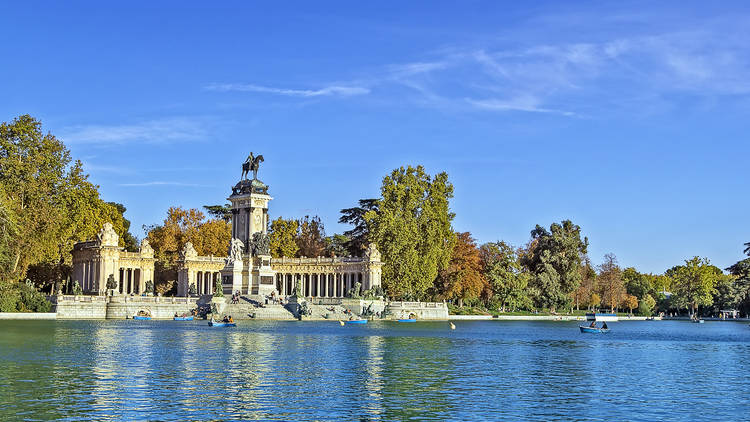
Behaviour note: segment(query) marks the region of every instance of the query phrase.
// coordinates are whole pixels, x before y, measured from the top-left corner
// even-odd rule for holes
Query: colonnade
[[[143,293],[145,286],[142,285],[142,273],[140,268],[125,268],[120,268],[119,272],[117,292],[121,294],[139,294]]]
[[[217,280],[221,280],[221,273],[213,271],[195,271],[195,277],[196,293],[199,295],[208,295],[214,293],[214,287]]]
[[[311,297],[331,297],[336,298],[345,297],[358,281],[363,286],[364,275],[360,272],[344,272],[340,273],[276,273],[276,290],[283,296],[292,295],[298,281],[301,281],[302,292],[300,292],[300,296]]]
[[[75,280],[79,280],[79,284],[84,292],[92,291],[100,289],[98,285],[98,281],[100,277],[100,265],[98,260],[90,260],[80,263],[76,269],[80,274],[75,274]]]

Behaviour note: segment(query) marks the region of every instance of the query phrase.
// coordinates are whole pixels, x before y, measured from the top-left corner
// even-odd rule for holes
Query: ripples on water
[[[741,323],[625,322],[615,324],[607,335],[580,335],[576,323],[528,322],[457,322],[457,331],[449,330],[445,322],[406,324],[378,322],[360,326],[339,326],[338,322],[241,322],[236,329],[211,329],[204,322],[142,321],[0,321],[0,420],[109,420],[236,420],[259,419],[296,420],[479,420],[522,419],[631,420],[746,419],[750,408],[745,398],[750,355],[750,328]]]

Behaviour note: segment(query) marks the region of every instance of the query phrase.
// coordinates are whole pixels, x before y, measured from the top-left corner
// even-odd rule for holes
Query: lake
[[[537,322],[457,321],[457,330],[450,330],[447,322],[420,322],[413,324],[376,322],[361,326],[341,326],[336,322],[280,322],[242,321],[237,328],[208,328],[205,321],[0,321],[0,420],[147,420],[487,420],[510,419],[539,420],[567,419],[586,420],[747,420],[750,409],[746,396],[750,385],[750,328],[746,323],[665,321],[612,323],[609,334],[580,334],[576,322]]]

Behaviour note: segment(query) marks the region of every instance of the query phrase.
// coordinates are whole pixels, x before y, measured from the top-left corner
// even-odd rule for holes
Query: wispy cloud
[[[72,144],[125,144],[134,142],[165,143],[197,140],[206,136],[207,131],[200,119],[176,118],[155,120],[131,124],[111,125],[80,125],[63,128],[60,137],[66,142]]]
[[[140,187],[163,186],[189,187],[214,187],[210,185],[189,183],[182,182],[164,181],[148,181],[150,182],[132,183],[125,183],[119,184],[119,186],[128,187]]]
[[[540,102],[536,97],[529,95],[525,95],[508,99],[498,99],[492,98],[490,99],[478,100],[467,98],[466,102],[480,109],[499,111],[518,111],[540,113],[547,113],[558,114],[566,116],[575,116],[575,113],[567,111],[545,108],[539,106]]]
[[[309,98],[314,97],[330,96],[345,97],[360,95],[364,95],[370,93],[370,89],[362,86],[354,86],[332,85],[317,89],[294,89],[270,87],[252,84],[232,83],[214,83],[206,86],[206,89],[212,91],[227,92],[231,91],[265,93],[285,96]]]

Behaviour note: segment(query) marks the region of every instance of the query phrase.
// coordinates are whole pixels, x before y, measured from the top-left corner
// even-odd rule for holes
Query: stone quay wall
[[[51,313],[19,312],[0,312],[0,320],[51,320],[56,319],[57,315],[56,313]]]
[[[447,304],[440,302],[389,302],[386,307],[387,314],[387,318],[392,319],[405,319],[415,315],[418,320],[448,320],[449,314]]]
[[[180,314],[187,313],[201,305],[210,303],[210,296],[196,297],[187,298],[183,297],[116,296],[88,296],[59,295],[47,298],[52,302],[58,319],[123,319],[130,318],[140,311],[149,311],[154,319],[172,319],[175,313]]]

